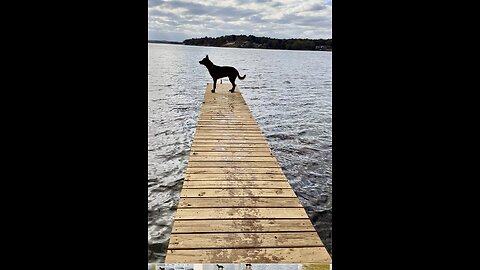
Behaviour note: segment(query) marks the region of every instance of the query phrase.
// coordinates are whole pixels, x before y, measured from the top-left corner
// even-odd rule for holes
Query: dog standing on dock
[[[236,68],[229,66],[220,66],[214,65],[209,59],[207,54],[206,57],[200,61],[199,62],[200,64],[205,65],[213,79],[214,84],[213,86],[212,93],[214,93],[216,88],[216,81],[221,78],[226,77],[228,77],[231,83],[232,83],[232,87],[229,91],[233,93],[235,89],[236,86],[235,81],[237,76],[240,80],[241,80],[245,79],[246,75],[246,74],[242,77],[240,76],[238,71]]]

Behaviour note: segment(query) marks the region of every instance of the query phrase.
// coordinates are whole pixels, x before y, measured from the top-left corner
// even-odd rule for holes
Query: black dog
[[[238,71],[234,67],[226,66],[220,66],[214,65],[209,59],[207,54],[206,57],[200,61],[198,62],[201,64],[206,66],[209,72],[213,79],[214,83],[212,91],[212,93],[214,93],[216,88],[216,80],[224,77],[228,77],[233,87],[229,91],[233,93],[236,86],[235,81],[237,75],[239,79],[242,80],[247,76],[245,75],[242,77],[240,76]]]

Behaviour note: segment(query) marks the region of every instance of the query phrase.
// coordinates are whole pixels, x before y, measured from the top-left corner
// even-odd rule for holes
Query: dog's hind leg
[[[236,76],[232,76],[234,77],[229,77],[229,79],[232,84],[232,89],[228,90],[233,93],[235,89],[236,85],[235,82]]]
[[[216,85],[216,81],[218,80],[214,79],[213,80],[214,84],[213,85],[213,89],[210,91],[213,93],[215,93]]]

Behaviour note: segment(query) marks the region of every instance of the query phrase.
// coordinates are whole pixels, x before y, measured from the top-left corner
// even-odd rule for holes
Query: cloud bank
[[[189,38],[195,38],[208,36],[213,37],[233,34],[263,36],[275,38],[306,38],[315,39],[332,37],[332,2],[328,0],[309,0],[305,1],[291,0],[228,0],[218,1],[214,0],[194,1],[184,0],[180,1],[148,0],[148,39],[182,41]]]

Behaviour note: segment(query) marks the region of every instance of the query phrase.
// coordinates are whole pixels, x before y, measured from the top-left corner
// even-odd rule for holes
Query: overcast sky
[[[201,1],[185,0],[178,1],[148,0],[148,40],[159,40],[182,41],[189,38],[208,37],[216,37],[224,35],[246,35],[263,36],[275,38],[305,38],[316,39],[332,37],[332,0],[205,0]]]

